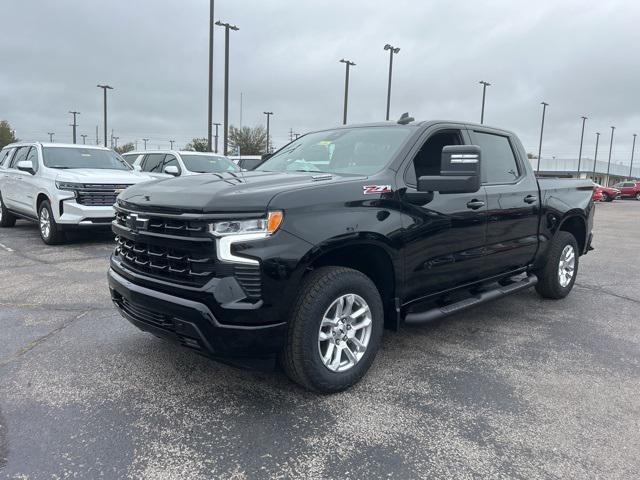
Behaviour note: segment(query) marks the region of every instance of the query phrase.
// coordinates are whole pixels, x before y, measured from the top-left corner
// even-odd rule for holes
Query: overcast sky
[[[479,121],[482,79],[492,83],[488,90],[485,123],[517,131],[529,152],[537,152],[542,100],[549,103],[542,156],[576,157],[579,145],[581,115],[588,115],[584,152],[592,158],[596,131],[602,131],[600,155],[607,155],[611,124],[615,125],[614,160],[628,164],[633,133],[640,133],[640,1],[535,0],[452,1],[444,0],[296,0],[216,0],[216,18],[239,25],[240,31],[231,33],[230,123],[236,125],[240,122],[240,95],[243,91],[243,125],[257,125],[264,122],[263,110],[273,111],[272,131],[276,147],[286,142],[290,128],[300,133],[341,123],[345,66],[337,62],[344,57],[357,63],[350,76],[349,123],[384,120],[388,62],[385,42],[402,48],[394,60],[392,119],[408,110],[415,118]],[[208,0],[109,0],[2,0],[0,38],[0,118],[9,120],[21,139],[47,140],[47,132],[55,132],[56,141],[71,141],[70,110],[80,110],[79,130],[95,142],[95,124],[102,126],[102,97],[97,82],[114,86],[109,99],[110,125],[122,143],[148,137],[152,147],[168,147],[170,138],[182,146],[194,136],[207,136]],[[222,120],[224,49],[224,31],[216,26],[215,41],[214,118]]]

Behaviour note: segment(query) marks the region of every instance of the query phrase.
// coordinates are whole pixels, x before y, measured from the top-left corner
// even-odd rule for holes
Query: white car
[[[115,216],[113,205],[118,194],[131,185],[150,180],[154,178],[135,171],[116,153],[106,148],[96,146],[31,142],[21,142],[8,145],[0,151],[0,227],[12,227],[18,217],[38,222],[41,239],[49,245],[64,241],[64,231],[72,227],[108,227]]]
[[[206,152],[163,150],[149,150],[138,152],[128,152],[123,154],[123,158],[136,169],[156,178],[165,178],[173,176],[190,175],[206,173],[240,172],[241,168],[226,157],[214,153]]]

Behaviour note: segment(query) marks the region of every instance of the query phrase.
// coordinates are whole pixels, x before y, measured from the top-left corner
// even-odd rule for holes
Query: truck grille
[[[221,262],[217,259],[215,241],[207,232],[206,222],[170,218],[141,213],[136,217],[144,221],[144,230],[138,230],[130,217],[132,212],[126,212],[116,205],[116,217],[113,223],[116,234],[115,254],[126,268],[134,272],[150,277],[192,287],[202,287],[213,278],[234,277],[249,299],[260,299],[262,292],[261,271],[259,265],[245,265]]]
[[[90,206],[111,206],[115,204],[117,197],[121,190],[127,189],[130,185],[98,184],[86,184],[81,188],[76,191],[76,202],[83,205]]]

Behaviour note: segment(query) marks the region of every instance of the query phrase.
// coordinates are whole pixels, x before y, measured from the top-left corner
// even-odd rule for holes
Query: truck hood
[[[155,208],[195,212],[264,212],[272,198],[279,193],[297,189],[319,187],[323,185],[360,180],[365,177],[347,177],[309,172],[278,172],[248,171],[244,172],[209,174],[175,177],[137,185],[128,189],[120,195],[119,200],[151,210]]]
[[[133,171],[102,169],[70,169],[66,170],[60,170],[56,177],[57,181],[91,184],[124,184],[129,185],[152,180],[155,178],[139,172]]]

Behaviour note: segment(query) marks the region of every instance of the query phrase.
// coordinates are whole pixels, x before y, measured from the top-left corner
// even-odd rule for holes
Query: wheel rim
[[[564,288],[568,286],[573,278],[575,271],[575,253],[574,248],[570,245],[566,245],[563,250],[560,257],[558,272],[558,277],[560,285]]]
[[[319,331],[318,344],[318,352],[325,367],[334,372],[344,372],[354,367],[364,356],[371,337],[372,327],[371,309],[363,298],[355,294],[345,294],[336,299],[324,313]]]
[[[39,222],[40,224],[40,229],[41,233],[44,238],[49,238],[50,233],[51,229],[51,221],[49,213],[46,208],[42,208],[40,212]]]
[[[3,205],[1,197],[0,199],[0,222],[2,221],[3,211]]]
[[[639,200],[640,200],[640,193],[636,194],[636,199]]]

